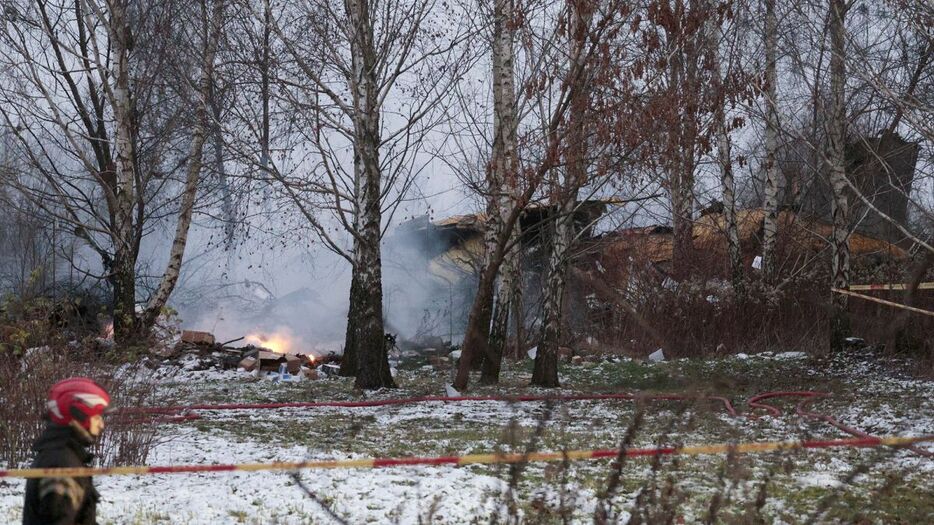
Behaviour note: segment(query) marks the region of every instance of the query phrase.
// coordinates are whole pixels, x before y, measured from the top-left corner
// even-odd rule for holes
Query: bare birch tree
[[[911,249],[931,250],[930,243],[909,228],[904,209],[898,219],[882,210],[886,192],[895,195],[920,217],[931,217],[925,194],[917,195],[901,178],[913,179],[915,191],[930,184],[930,167],[910,160],[911,172],[896,174],[893,160],[912,156],[912,151],[930,151],[931,137],[925,137],[921,115],[924,111],[923,78],[930,78],[930,24],[924,25],[923,3],[896,0],[883,3],[883,10],[857,8],[851,12],[845,2],[831,2],[828,8],[821,4],[794,4],[790,13],[796,17],[793,28],[795,38],[790,40],[791,73],[805,82],[808,102],[788,115],[801,119],[798,125],[783,124],[782,133],[795,138],[806,150],[795,159],[803,162],[809,178],[801,182],[805,189],[824,197],[830,208],[831,234],[827,240],[830,256],[831,288],[844,288],[849,285],[850,259],[848,240],[851,232],[873,218],[886,222],[895,234],[903,236],[902,245]],[[828,340],[832,349],[842,348],[849,331],[846,296],[832,293],[828,300],[831,324]],[[859,181],[859,158],[864,154],[878,169],[872,181]],[[790,201],[797,203],[799,183],[794,185]],[[824,183],[823,187],[807,188],[808,180]],[[799,89],[798,98],[804,90],[790,82],[786,89]],[[893,144],[900,144],[901,152],[893,151]]]
[[[158,288],[149,301],[143,313],[142,322],[144,327],[152,326],[178,282],[185,253],[199,185],[202,175],[204,147],[207,135],[212,128],[211,121],[213,113],[210,109],[213,89],[215,60],[224,18],[224,4],[226,0],[202,0],[200,4],[202,23],[203,43],[200,64],[200,76],[198,80],[190,143],[190,149],[187,160],[185,183],[181,196],[175,235],[169,253],[169,259]]]
[[[732,127],[727,120],[727,104],[731,99],[724,81],[724,74],[728,79],[733,73],[730,60],[725,73],[722,66],[721,55],[721,33],[718,17],[709,15],[706,23],[708,36],[707,51],[709,58],[711,71],[712,111],[712,124],[717,145],[717,161],[720,172],[720,185],[726,231],[727,249],[730,266],[731,283],[735,292],[739,295],[743,295],[745,291],[745,276],[736,216],[735,180],[733,167],[731,131]],[[735,35],[737,30],[734,26],[732,31]],[[713,11],[713,4],[708,8]]]
[[[678,279],[686,278],[690,273],[694,260],[693,235],[694,213],[696,205],[696,178],[700,159],[709,149],[711,127],[704,121],[710,109],[705,99],[709,92],[704,89],[709,70],[705,63],[708,35],[706,20],[712,15],[707,1],[701,0],[656,0],[648,3],[645,13],[647,22],[641,24],[640,32],[646,45],[645,69],[651,70],[652,85],[647,94],[644,111],[653,116],[652,128],[657,135],[652,163],[664,179],[669,198],[671,222],[673,228],[672,273]]]
[[[568,119],[572,101],[586,88],[589,68],[610,63],[608,59],[610,48],[602,45],[623,26],[624,18],[620,17],[621,4],[613,2],[602,6],[584,37],[579,60],[569,64],[566,51],[554,47],[556,28],[563,27],[549,12],[542,33],[525,35],[524,52],[534,55],[527,80],[521,91],[527,95],[518,106],[548,107],[537,115],[541,123],[534,128],[536,140],[518,155],[521,191],[514,200],[509,213],[500,215],[501,222],[494,226],[487,240],[487,255],[479,274],[477,290],[469,315],[462,352],[453,386],[458,391],[464,391],[468,385],[471,365],[475,359],[492,358],[489,343],[490,326],[492,321],[495,284],[506,255],[513,244],[510,240],[519,217],[532,200],[551,171],[560,165],[567,143]],[[560,16],[567,16],[568,11],[563,9]]]
[[[290,5],[271,17],[272,35],[282,47],[276,86],[281,93],[280,107],[290,112],[286,124],[295,157],[284,151],[281,162],[273,157],[259,169],[295,206],[317,238],[352,265],[352,280],[342,373],[356,376],[356,387],[369,389],[394,386],[388,363],[383,316],[381,240],[389,221],[425,164],[420,155],[426,138],[441,113],[446,87],[471,65],[462,25],[450,31],[439,26],[433,10],[441,7],[432,0],[349,0],[339,5],[328,2],[312,2]],[[254,9],[257,20],[264,15]]]
[[[188,11],[166,4],[152,7],[127,1],[100,3],[89,0],[60,6],[43,1],[20,2],[7,8],[0,35],[5,74],[1,91],[3,124],[14,132],[21,154],[37,175],[20,178],[17,188],[37,210],[70,226],[102,260],[105,278],[112,288],[115,339],[122,344],[132,344],[144,337],[177,282],[199,178],[203,132],[196,131],[192,137],[181,130],[171,112],[185,113],[185,108],[169,102],[173,90],[188,100],[186,62],[164,20]],[[172,215],[178,219],[168,264],[156,293],[147,299],[143,315],[137,315],[137,268],[142,240],[157,221]],[[172,174],[185,165],[189,169],[181,192],[171,197]],[[175,57],[181,81],[175,86],[163,66],[169,56]],[[203,59],[213,57],[212,35],[206,32],[200,40]],[[189,140],[189,152],[167,161],[171,151]],[[200,61],[195,59],[205,81],[198,85],[210,86]],[[167,212],[178,203],[178,211]],[[215,28],[214,21],[204,26]]]
[[[516,23],[516,6],[514,0],[494,0],[492,48],[493,120],[493,138],[491,166],[489,170],[488,187],[492,190],[488,196],[488,217],[496,216],[496,220],[488,224],[486,236],[487,258],[495,252],[496,226],[503,223],[514,206],[518,190],[519,167],[517,158],[518,110],[515,91],[514,46]],[[510,317],[515,327],[516,355],[521,351],[523,335],[521,258],[519,240],[522,233],[518,224],[510,233],[508,242],[514,246],[506,254],[495,299],[494,314],[489,340],[490,357],[483,360],[481,382],[488,384],[498,382],[501,360],[507,349]]]
[[[832,192],[831,210],[832,216],[831,253],[831,287],[839,289],[847,289],[849,285],[849,274],[850,270],[848,201],[846,179],[845,143],[847,135],[847,126],[845,102],[845,84],[846,80],[845,19],[847,7],[844,0],[830,0],[830,30],[831,46],[830,69],[830,105],[827,118],[827,152],[830,184]],[[832,293],[833,309],[831,319],[830,348],[835,350],[842,349],[850,330],[847,311],[847,295]]]
[[[763,237],[763,262],[762,267],[765,278],[770,281],[776,277],[775,246],[778,230],[779,167],[777,161],[777,155],[780,124],[778,120],[777,99],[777,51],[778,21],[776,11],[775,0],[764,0],[765,10],[764,46],[765,52],[765,86],[764,99],[766,120],[765,125],[765,187]]]
[[[571,96],[566,135],[564,180],[555,180],[562,176],[560,170],[552,170],[553,182],[550,193],[549,204],[554,207],[555,217],[551,226],[547,272],[545,276],[542,334],[534,361],[532,385],[548,387],[559,387],[557,368],[558,348],[561,342],[564,299],[567,281],[568,255],[575,236],[575,213],[579,190],[588,182],[588,129],[591,73],[584,63],[587,39],[594,10],[596,6],[585,0],[571,3],[568,14],[568,52],[569,70],[582,69],[581,87]]]

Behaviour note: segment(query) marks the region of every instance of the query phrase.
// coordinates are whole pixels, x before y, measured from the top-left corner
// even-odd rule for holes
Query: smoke
[[[238,227],[248,232],[235,249],[223,250],[223,225],[210,222],[193,227],[182,278],[170,302],[179,311],[185,329],[212,331],[219,341],[228,341],[251,334],[286,334],[304,351],[323,353],[342,350],[348,313],[351,267],[347,260],[315,241],[314,233],[295,225],[304,220],[289,205],[253,214],[253,222],[265,220],[262,224],[247,224]],[[448,339],[465,325],[467,306],[461,283],[448,284],[429,273],[429,261],[449,247],[449,241],[412,225],[428,226],[428,214],[439,208],[452,215],[467,205],[459,191],[452,191],[451,176],[431,159],[425,166],[434,175],[425,179],[410,200],[404,200],[394,214],[389,214],[383,219],[393,221],[382,244],[384,314],[385,330],[402,339],[410,339],[423,335],[439,335]],[[331,235],[340,246],[349,247],[353,241],[335,221]]]
[[[318,245],[304,246],[261,239],[243,243],[234,251],[229,253],[217,248],[204,258],[210,263],[189,265],[172,301],[183,321],[184,328],[212,332],[220,342],[251,336],[235,344],[261,344],[263,338],[270,340],[277,338],[289,341],[289,351],[322,355],[330,351],[339,352],[342,348],[349,298],[350,268],[344,259]],[[192,232],[200,238],[209,237],[209,231]],[[198,242],[194,246],[206,246]]]
[[[193,256],[213,263],[189,265],[172,301],[182,319],[184,328],[212,332],[221,343],[247,336],[235,344],[255,344],[269,347],[281,340],[290,352],[323,354],[342,351],[348,311],[351,270],[346,260],[320,246],[297,248],[278,245],[273,252],[243,245],[236,255],[230,256],[220,250],[210,256]],[[449,240],[416,225],[427,226],[427,215],[394,228],[382,242],[384,329],[402,339],[414,339],[435,336],[456,340],[466,321],[471,279],[450,283],[432,274],[429,269],[431,259],[449,249]],[[198,238],[211,235],[204,231],[192,232]],[[195,241],[194,246],[205,246]]]
[[[446,267],[438,262],[439,256],[460,245],[464,239],[450,232],[446,232],[432,225],[426,215],[401,224],[384,242],[384,310],[387,330],[403,339],[417,340],[432,336],[455,342],[462,337],[471,300],[475,291],[475,276],[473,272],[459,267]]]

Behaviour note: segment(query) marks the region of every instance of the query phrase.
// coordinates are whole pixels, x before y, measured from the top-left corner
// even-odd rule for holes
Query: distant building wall
[[[850,180],[873,205],[900,224],[904,224],[908,214],[908,200],[920,149],[919,144],[905,141],[897,135],[887,135],[880,137],[865,137],[846,147],[847,173]],[[904,242],[904,237],[893,224],[869,209],[855,193],[849,192],[851,224],[856,226],[855,231],[895,243]],[[821,176],[805,187],[800,198],[800,208],[803,213],[828,222],[831,218],[831,190],[826,177]]]

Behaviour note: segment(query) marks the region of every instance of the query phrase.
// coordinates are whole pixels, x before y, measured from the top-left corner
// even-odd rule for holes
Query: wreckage
[[[248,373],[280,373],[285,371],[294,376],[301,374],[304,378],[318,378],[318,369],[324,368],[323,373],[328,374],[340,361],[340,356],[332,352],[324,356],[296,351],[289,351],[250,344],[238,347],[231,345],[247,338],[243,337],[222,343],[217,343],[214,335],[208,332],[189,330],[183,330],[180,336],[179,342],[174,346],[172,354],[164,357],[171,358],[185,357],[190,361],[196,355],[200,361],[199,368],[238,369]],[[274,335],[267,338],[274,340]]]
[[[390,248],[402,246],[406,253],[405,271],[428,299],[411,308],[410,315],[417,316],[434,307],[445,316],[447,323],[437,323],[435,332],[456,342],[466,326],[467,316],[476,288],[476,280],[485,251],[484,234],[486,214],[458,215],[431,222],[426,215],[401,224],[389,242]],[[674,230],[665,224],[615,230],[596,235],[594,226],[614,202],[593,200],[581,203],[574,217],[580,232],[572,266],[578,275],[588,275],[618,290],[625,290],[637,272],[642,279],[648,274],[658,285],[672,280],[671,269]],[[523,276],[523,293],[528,305],[538,304],[542,291],[542,273],[546,267],[548,224],[554,212],[549,206],[530,207],[520,221],[523,235],[521,241]],[[806,260],[818,260],[817,255],[826,249],[832,226],[823,220],[785,209],[779,213],[779,240],[788,257],[806,256]],[[693,224],[693,245],[698,254],[698,261],[721,261],[725,272],[727,257],[726,222],[723,213],[714,208],[704,212]],[[908,256],[907,251],[896,244],[868,234],[853,232],[849,238],[853,262],[901,260]],[[742,253],[746,267],[754,267],[755,257],[760,254],[765,212],[761,207],[736,211]],[[566,302],[570,322],[587,312],[588,286],[570,286],[570,296]],[[534,328],[538,313],[529,310],[523,323]]]

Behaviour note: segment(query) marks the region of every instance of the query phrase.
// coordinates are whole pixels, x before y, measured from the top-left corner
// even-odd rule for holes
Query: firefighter
[[[110,396],[100,385],[87,378],[76,377],[57,382],[50,390],[47,403],[48,423],[44,431],[33,446],[36,456],[31,468],[77,468],[89,466],[93,456],[86,449],[98,440],[104,428],[104,415],[110,404]],[[27,480],[22,525],[96,525],[96,506],[99,496],[90,477],[47,477]]]

